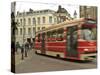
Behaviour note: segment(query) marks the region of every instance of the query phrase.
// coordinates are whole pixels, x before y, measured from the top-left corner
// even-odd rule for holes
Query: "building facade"
[[[80,17],[90,18],[96,20],[97,22],[97,7],[95,6],[80,6]]]
[[[21,44],[25,43],[26,41],[30,42],[34,42],[35,38],[35,33],[40,30],[44,29],[50,26],[54,25],[63,21],[64,21],[66,20],[59,21],[58,17],[59,18],[58,14],[59,13],[53,10],[45,9],[47,10],[40,10],[34,11],[31,9],[27,12],[17,12],[16,18],[15,18],[18,25],[17,24],[16,37],[16,42],[19,42]],[[68,17],[66,18],[70,17],[69,13],[67,12],[63,13],[65,12],[59,14],[62,15],[63,15],[64,18]],[[60,16],[61,19],[60,20],[62,19],[64,19]]]

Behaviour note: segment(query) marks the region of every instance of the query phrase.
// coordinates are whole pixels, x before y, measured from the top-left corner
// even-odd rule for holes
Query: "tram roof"
[[[85,21],[85,18],[78,18],[80,19],[68,20],[67,20],[63,22],[49,27],[44,29],[37,32],[35,33],[38,34],[44,32],[45,32],[56,29],[57,28],[62,28],[64,25],[66,27],[76,25],[76,23],[80,23]],[[74,25],[69,25],[72,24]]]

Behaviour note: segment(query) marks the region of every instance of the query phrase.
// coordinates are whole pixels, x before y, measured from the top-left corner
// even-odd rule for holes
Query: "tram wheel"
[[[55,56],[58,58],[60,58],[60,55],[58,54]]]

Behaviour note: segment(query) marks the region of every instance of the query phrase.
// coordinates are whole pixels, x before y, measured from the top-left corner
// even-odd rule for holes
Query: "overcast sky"
[[[16,2],[16,13],[18,11],[22,12],[25,11],[29,11],[30,8],[34,10],[38,10],[49,9],[57,11],[59,5],[61,5],[63,9],[64,8],[71,14],[72,18],[73,16],[75,9],[79,17],[79,6],[77,5],[68,4],[62,3],[64,4],[55,3],[51,3],[47,2],[49,3],[45,2],[47,3],[43,2],[37,2],[23,1],[25,2],[21,1],[20,2]]]

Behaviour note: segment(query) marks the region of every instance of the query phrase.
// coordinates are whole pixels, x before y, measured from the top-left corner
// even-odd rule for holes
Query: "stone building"
[[[95,6],[80,6],[80,17],[90,18],[96,20],[97,20],[97,7]]]
[[[66,9],[62,8],[60,7],[62,6],[59,6],[58,11],[50,10],[51,9],[39,10],[35,10],[35,11],[31,9],[30,8],[28,12],[17,12],[16,17],[15,16],[16,21],[18,24],[16,32],[16,42],[19,42],[21,44],[27,41],[30,42],[34,42],[35,37],[35,33],[40,30],[44,29],[48,27],[64,21],[66,20],[64,19],[69,19],[70,18],[70,14],[68,13]]]

